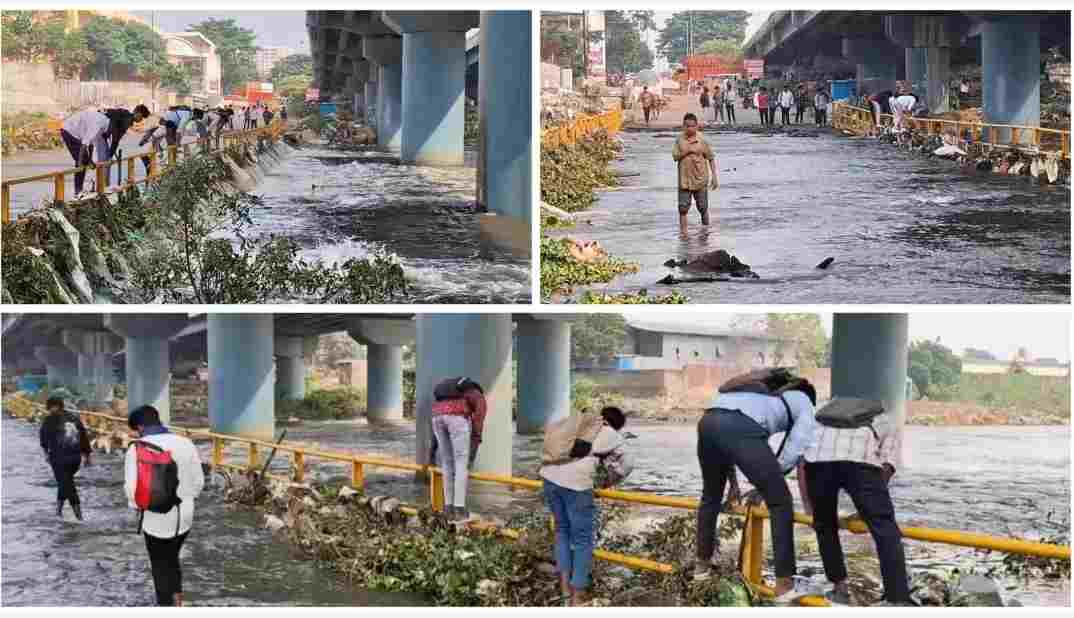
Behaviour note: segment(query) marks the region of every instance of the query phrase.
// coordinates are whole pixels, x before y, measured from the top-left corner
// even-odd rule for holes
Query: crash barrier
[[[609,135],[615,135],[621,129],[623,122],[623,113],[620,109],[593,116],[585,115],[579,116],[565,125],[542,130],[542,146],[548,148],[555,148],[566,145],[571,145],[583,139],[597,130],[602,129],[606,130]]]
[[[66,203],[66,178],[80,172],[95,173],[95,184],[98,194],[107,194],[112,167],[116,166],[124,180],[123,184],[116,187],[119,192],[135,185],[149,183],[165,173],[179,161],[195,154],[225,150],[236,144],[249,142],[256,139],[278,140],[286,125],[276,119],[269,126],[246,130],[226,132],[179,145],[170,145],[165,148],[165,160],[162,167],[152,150],[121,158],[90,164],[80,168],[73,168],[32,176],[16,178],[0,183],[0,193],[2,200],[2,222],[6,224],[12,221],[10,205],[12,187],[33,182],[52,182],[54,186],[53,203]],[[149,156],[149,168],[143,177],[135,178],[140,162],[145,156]]]
[[[431,508],[436,511],[443,511],[443,476],[436,466],[416,464],[389,459],[323,451],[292,444],[278,443],[171,425],[169,430],[192,439],[203,439],[212,441],[212,466],[242,472],[257,471],[264,463],[261,459],[262,450],[289,453],[291,458],[291,476],[266,475],[277,480],[300,482],[304,481],[307,458],[350,464],[352,488],[363,489],[366,468],[383,468],[424,473],[428,478]],[[946,529],[900,526],[904,538],[992,551],[1064,560],[1071,560],[1071,546],[1036,542]],[[763,583],[762,572],[764,553],[764,522],[770,516],[765,506],[749,506],[739,504],[723,513],[746,519],[740,551],[742,575],[758,594],[771,597],[775,592]],[[594,491],[596,497],[610,501],[691,510],[699,509],[698,499],[608,489]],[[675,565],[598,549],[593,552],[595,558],[630,568],[668,574],[675,572]],[[544,484],[539,480],[485,473],[471,472],[469,478],[473,481],[489,483],[540,492]],[[127,427],[127,418],[98,412],[80,411],[86,426],[95,426],[99,423],[119,423]],[[247,452],[245,465],[225,461],[225,446],[229,443],[245,444]],[[865,523],[853,516],[840,518],[839,527],[856,534],[869,533]],[[516,539],[521,535],[516,531],[485,524],[474,524],[476,528],[490,530],[505,538]],[[799,600],[799,604],[821,606],[829,604],[823,597],[809,596]],[[812,517],[802,513],[794,513],[794,522],[812,527]],[[408,514],[417,513],[413,507],[405,507]]]
[[[993,124],[937,118],[913,118],[906,115],[903,120],[910,128],[932,135],[951,134],[957,136],[961,144],[1012,150],[1029,154],[1056,156],[1065,159],[1070,159],[1070,131],[1027,126]],[[851,105],[845,102],[833,102],[832,127],[863,135],[872,133],[876,127],[871,110]],[[881,126],[894,126],[894,115],[881,113],[880,119]]]

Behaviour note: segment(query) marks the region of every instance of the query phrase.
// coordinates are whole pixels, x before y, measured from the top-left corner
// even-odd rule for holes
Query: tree
[[[911,344],[909,352],[909,376],[919,394],[936,398],[946,398],[949,391],[959,384],[962,368],[962,362],[950,349],[937,342],[924,340]]]
[[[800,369],[808,369],[829,365],[829,342],[817,313],[773,313],[766,316],[765,325],[765,334],[778,340],[774,360],[776,366],[792,359]],[[792,345],[795,352],[792,358],[788,352]]]
[[[305,54],[292,54],[276,62],[271,71],[271,79],[278,89],[278,84],[285,79],[297,76],[302,76],[306,77],[308,82],[312,77],[313,73],[313,61],[312,56]]]
[[[716,39],[727,40],[740,45],[744,38],[746,25],[750,15],[749,11],[687,11],[673,14],[659,34],[657,45],[658,51],[669,59],[673,63],[679,63],[692,50],[696,53],[705,42]]]
[[[652,67],[653,59],[652,53],[641,37],[641,32],[649,28],[653,29],[653,11],[605,11],[606,27],[606,47],[607,69],[608,73],[633,73]]]
[[[256,51],[255,41],[257,37],[253,31],[238,26],[233,19],[220,20],[209,19],[189,28],[202,34],[214,44],[221,61],[221,84],[223,92],[229,93],[255,79],[257,74],[255,61]]]
[[[64,35],[64,23],[62,17],[46,12],[22,11],[4,11],[2,15],[2,28],[0,32],[2,39],[2,54],[4,58],[19,62],[37,62],[47,59],[60,45]]]
[[[53,56],[53,64],[55,76],[61,79],[73,79],[79,76],[83,70],[94,62],[95,56],[88,46],[85,35],[79,31],[73,31],[63,36]]]
[[[591,314],[572,324],[571,341],[571,354],[574,361],[588,362],[596,358],[601,359],[609,359],[621,351],[626,339],[626,322],[621,314]]]
[[[696,48],[696,53],[706,55],[714,55],[725,59],[731,63],[737,63],[742,61],[743,53],[740,44],[735,41],[727,39],[710,39]]]
[[[88,48],[95,56],[92,71],[93,77],[106,80],[111,79],[114,65],[126,66],[137,75],[151,82],[157,81],[164,70],[162,65],[166,63],[167,55],[162,38],[151,28],[144,24],[100,16],[95,16],[83,29]]]

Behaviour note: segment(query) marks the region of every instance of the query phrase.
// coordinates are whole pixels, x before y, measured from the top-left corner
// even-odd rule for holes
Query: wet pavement
[[[621,187],[599,193],[597,204],[579,217],[584,223],[551,234],[599,241],[611,255],[640,264],[640,272],[592,289],[622,292],[666,293],[677,289],[696,303],[937,303],[966,304],[1070,302],[1070,185],[1045,185],[1023,178],[964,172],[955,163],[911,154],[866,138],[849,138],[807,125],[800,125],[795,135],[755,133],[759,127],[736,131],[710,127],[704,135],[714,149],[720,171],[721,189],[710,193],[711,228],[701,229],[696,210],[691,212],[688,235],[679,235],[676,206],[677,172],[670,154],[676,130],[623,131],[624,160],[612,164],[624,176]],[[689,258],[723,248],[748,263],[762,280],[664,286],[655,283],[672,272],[662,264],[670,258]],[[828,272],[813,267],[829,256],[836,260]]]

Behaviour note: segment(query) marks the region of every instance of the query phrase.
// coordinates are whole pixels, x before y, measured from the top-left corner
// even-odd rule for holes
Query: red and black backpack
[[[140,512],[139,521],[139,533],[141,529],[142,519],[146,510],[158,513],[167,513],[182,502],[177,493],[179,483],[178,474],[178,467],[170,452],[156,445],[146,441],[136,441],[132,444],[136,450],[137,472],[134,501]],[[177,508],[177,535],[179,527],[179,514]]]

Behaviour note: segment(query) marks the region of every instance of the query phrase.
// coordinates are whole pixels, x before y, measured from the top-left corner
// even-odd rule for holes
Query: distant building
[[[161,33],[169,62],[188,67],[192,75],[192,87],[195,97],[222,96],[221,83],[221,63],[215,45],[200,32],[184,32],[182,33]]]
[[[1066,377],[1070,376],[1070,363],[1062,363],[1054,358],[1039,358],[1032,360],[1019,360],[1019,364],[1029,374],[1039,376]],[[962,361],[962,372],[969,374],[1004,374],[1010,371],[1012,361],[1008,360],[970,358],[963,356]]]
[[[255,60],[257,72],[260,78],[264,79],[268,79],[275,64],[286,57],[294,54],[294,49],[286,47],[259,47],[256,51],[256,55]]]

